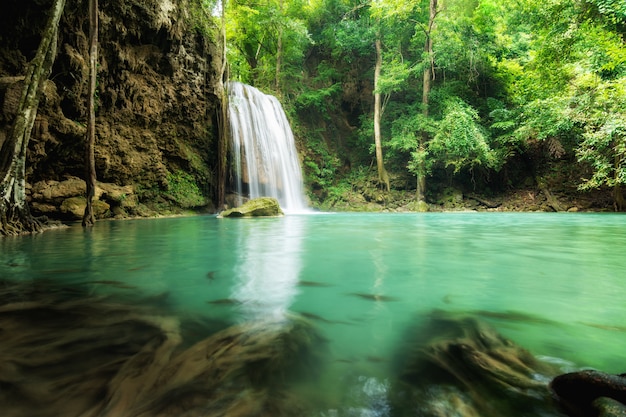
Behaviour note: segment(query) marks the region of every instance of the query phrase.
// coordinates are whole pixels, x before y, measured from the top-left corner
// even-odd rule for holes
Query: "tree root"
[[[0,236],[14,236],[39,233],[43,232],[48,224],[48,218],[44,216],[39,218],[37,218],[31,215],[28,209],[23,210],[9,210],[9,213],[4,213],[0,218]]]

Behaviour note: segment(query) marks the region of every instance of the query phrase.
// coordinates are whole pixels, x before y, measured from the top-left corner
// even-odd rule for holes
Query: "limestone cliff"
[[[210,206],[215,201],[219,100],[221,56],[214,43],[216,26],[212,25],[210,16],[199,7],[200,0],[112,0],[100,3],[99,64],[97,95],[96,173],[104,188],[116,191],[99,195],[104,204],[101,216],[149,215],[193,207]],[[88,68],[88,24],[87,1],[69,0],[60,27],[59,52],[44,93],[29,148],[27,171],[33,212],[63,218],[63,202],[69,198],[80,197],[80,182],[76,188],[76,178],[82,178]],[[21,77],[39,42],[38,32],[43,26],[51,0],[6,0],[0,18],[0,143],[5,139],[22,88]],[[68,183],[72,184],[78,195],[67,195]],[[65,210],[65,217],[73,218],[71,211]]]

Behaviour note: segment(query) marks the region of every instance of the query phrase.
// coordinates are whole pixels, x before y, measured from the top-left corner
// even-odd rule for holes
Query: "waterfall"
[[[291,128],[280,103],[275,97],[265,94],[253,87],[237,82],[229,82],[227,87],[229,98],[229,112],[233,160],[236,178],[236,190],[240,198],[246,191],[250,198],[267,196],[276,198],[285,212],[305,211],[307,207],[305,200],[302,182],[302,174]]]

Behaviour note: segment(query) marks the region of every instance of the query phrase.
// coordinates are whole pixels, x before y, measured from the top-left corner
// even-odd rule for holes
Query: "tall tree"
[[[376,54],[375,70],[374,75],[374,126],[375,152],[377,165],[378,179],[385,187],[388,192],[390,189],[390,184],[388,172],[386,170],[384,165],[381,132],[381,126],[380,128],[382,113],[381,93],[379,87],[379,85],[382,63],[382,49],[380,35],[380,31],[377,31],[377,34],[375,42]]]
[[[429,16],[427,24],[424,28],[425,37],[424,50],[424,55],[429,61],[429,65],[424,65],[422,88],[422,114],[426,120],[429,116],[430,95],[434,73],[433,43],[432,38],[433,31],[435,27],[435,20],[438,13],[438,0],[429,0]],[[418,151],[419,158],[416,172],[417,176],[416,199],[418,202],[425,201],[426,172],[424,155],[426,143],[428,139],[428,132],[424,129],[419,136]]]
[[[25,174],[26,154],[40,99],[46,80],[50,73],[56,54],[59,21],[65,7],[65,0],[55,0],[51,9],[38,49],[34,58],[29,64],[24,81],[24,85],[16,116],[8,136],[0,150],[0,235],[15,235],[15,234],[41,231],[43,225],[31,215],[26,199],[25,190]]]
[[[221,25],[220,29],[221,47],[221,61],[220,75],[217,87],[220,99],[218,121],[219,125],[218,150],[218,158],[217,169],[218,173],[217,184],[217,209],[221,210],[225,208],[225,194],[226,182],[227,160],[229,137],[228,98],[224,84],[228,78],[227,69],[227,58],[226,54],[227,48],[226,15],[226,10],[228,6],[227,0],[220,0],[220,17]]]
[[[95,140],[95,107],[97,76],[98,50],[98,0],[89,0],[89,20],[90,24],[89,47],[89,81],[88,104],[88,115],[85,150],[86,196],[86,206],[82,221],[82,226],[93,226],[95,223],[95,216],[93,210],[93,200],[95,193],[96,181],[95,158],[94,152]]]

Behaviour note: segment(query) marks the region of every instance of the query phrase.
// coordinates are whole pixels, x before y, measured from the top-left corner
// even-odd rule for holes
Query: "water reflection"
[[[258,319],[283,319],[298,293],[298,285],[301,268],[301,246],[303,237],[306,231],[304,218],[300,216],[287,216],[282,218],[273,219],[237,220],[239,242],[237,246],[240,251],[234,270],[235,281],[231,299],[238,300],[242,321]]]

